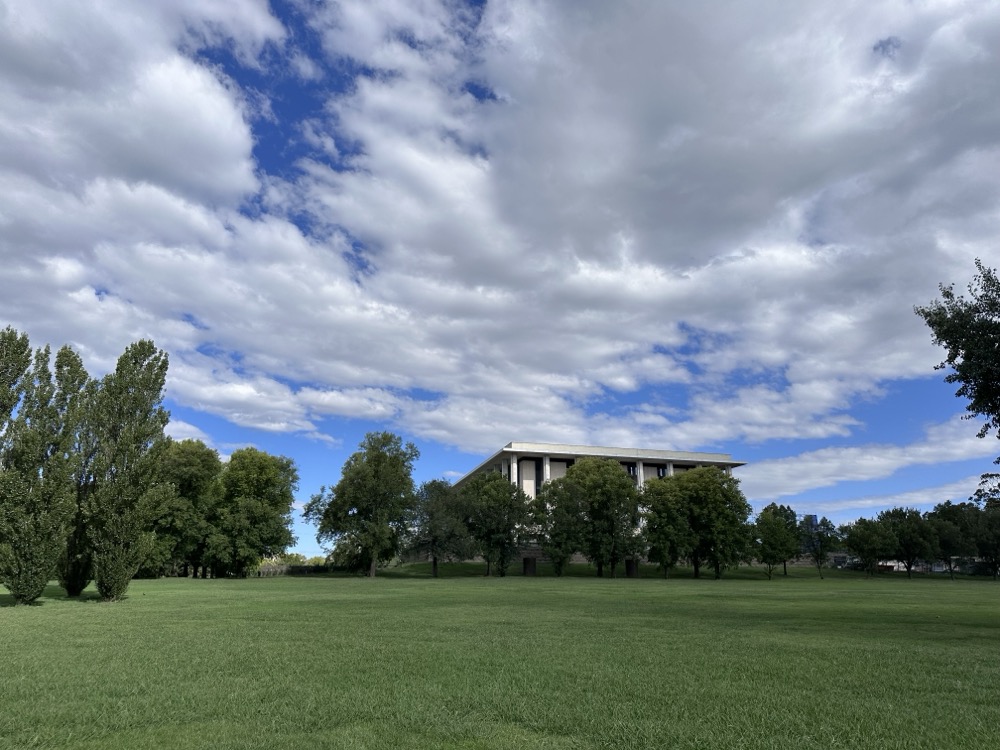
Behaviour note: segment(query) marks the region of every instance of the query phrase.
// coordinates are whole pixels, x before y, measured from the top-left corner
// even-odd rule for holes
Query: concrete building
[[[634,479],[639,487],[647,480],[668,476],[702,466],[717,466],[728,473],[745,462],[734,461],[730,454],[691,452],[527,442],[510,442],[456,482],[459,487],[478,473],[492,471],[501,473],[520,488],[530,497],[534,497],[543,483],[565,476],[567,470],[576,460],[586,457],[609,458],[617,460]]]

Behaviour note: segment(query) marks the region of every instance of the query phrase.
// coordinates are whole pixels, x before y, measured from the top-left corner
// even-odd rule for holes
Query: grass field
[[[988,581],[833,576],[822,582],[805,570],[767,582],[760,575],[725,580],[655,579],[417,577],[413,568],[380,578],[297,578],[134,581],[127,600],[117,604],[62,599],[55,587],[38,607],[0,606],[0,748],[268,748],[825,748],[991,748],[1000,746],[1000,586]]]

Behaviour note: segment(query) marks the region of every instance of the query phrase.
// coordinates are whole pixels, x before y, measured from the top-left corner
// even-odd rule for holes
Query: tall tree
[[[298,483],[298,475],[294,462],[288,457],[271,455],[252,447],[235,450],[221,472],[221,497],[214,509],[214,516],[211,520],[215,539],[210,544],[217,572],[242,578],[255,568],[263,558],[281,555],[294,541],[291,529],[291,508]],[[226,541],[222,543],[218,536],[224,537]]]
[[[690,525],[690,510],[680,482],[653,480],[645,483],[642,490],[641,501],[645,507],[644,520],[644,532],[647,548],[647,559],[658,564],[665,578],[682,558],[688,557],[694,549],[697,541]]]
[[[786,518],[778,506],[772,503],[764,508],[758,516],[753,526],[754,540],[754,557],[765,566],[767,577],[771,579],[774,568],[778,565],[787,565],[787,561],[797,555],[800,549],[800,540],[794,528],[789,528]]]
[[[586,524],[585,513],[585,503],[579,486],[564,476],[551,481],[543,485],[533,504],[534,521],[539,533],[539,543],[544,555],[551,561],[556,576],[561,576],[573,555],[583,550],[585,543]]]
[[[587,457],[576,461],[567,471],[565,479],[575,487],[584,505],[584,553],[596,567],[598,576],[603,576],[606,566],[614,578],[618,563],[641,552],[642,540],[639,531],[640,516],[637,490],[633,480],[617,460]]]
[[[9,426],[10,436],[9,448],[0,460],[0,547],[0,579],[11,592],[17,602],[30,603],[40,596],[52,574],[62,546],[62,538],[68,513],[68,478],[61,439],[60,415],[55,403],[55,388],[50,367],[50,351],[47,346],[36,351],[30,372],[25,379],[22,399],[17,408],[17,416]]]
[[[967,399],[968,418],[982,418],[979,437],[984,437],[994,431],[1000,438],[1000,369],[997,364],[1000,347],[1000,280],[995,269],[988,268],[978,258],[975,262],[977,273],[968,287],[969,298],[956,294],[953,285],[940,285],[941,298],[926,306],[917,306],[915,311],[931,329],[935,343],[946,348],[946,358],[936,368],[952,370],[944,377],[946,382],[960,384],[955,396]],[[983,475],[983,484],[988,485],[996,482],[1000,475],[992,473]]]
[[[714,467],[700,467],[685,472],[653,481],[668,483],[676,494],[679,507],[683,508],[692,534],[692,545],[688,555],[694,570],[694,577],[699,578],[703,562],[712,565],[716,578],[720,578],[724,570],[737,565],[749,557],[751,537],[748,521],[751,508],[739,487],[739,480]]]
[[[217,506],[222,495],[221,477],[223,465],[217,452],[198,440],[168,441],[158,465],[158,481],[172,486],[175,493],[164,495],[154,511],[153,529],[156,534],[161,572],[175,571],[186,577],[191,570],[195,576],[200,568],[206,576],[206,554],[209,538],[219,531],[212,523],[217,519]]]
[[[96,488],[89,502],[88,535],[93,548],[95,581],[103,599],[113,601],[124,597],[131,579],[152,547],[153,537],[148,531],[152,516],[154,496],[146,494],[154,487],[159,454],[165,446],[163,431],[170,416],[162,406],[163,392],[168,365],[167,355],[147,339],[130,344],[119,358],[115,370],[103,378],[93,406],[92,425],[97,431],[95,466]]]
[[[891,528],[886,524],[875,520],[862,518],[852,523],[842,526],[839,531],[843,540],[845,547],[858,558],[862,567],[869,576],[875,576],[879,561],[893,557],[897,542]]]
[[[924,516],[934,535],[934,547],[940,560],[945,566],[953,580],[957,564],[964,558],[973,558],[977,553],[975,530],[980,509],[973,503],[954,503],[948,501],[939,504]]]
[[[459,494],[451,484],[444,480],[437,479],[423,482],[417,490],[410,524],[411,529],[406,548],[412,553],[431,560],[433,578],[438,578],[440,560],[460,560],[472,556],[473,543],[466,523],[465,512]]]
[[[911,508],[893,508],[882,511],[878,516],[879,522],[886,524],[891,531],[896,541],[894,555],[906,568],[908,578],[912,578],[912,570],[918,561],[929,561],[936,557],[936,539],[934,531],[919,511]]]
[[[824,516],[817,521],[814,516],[804,516],[799,526],[802,549],[816,567],[823,580],[823,569],[829,558],[830,553],[842,543],[837,529],[831,521]]]
[[[330,491],[324,486],[306,505],[304,515],[307,520],[318,525],[318,539],[321,543],[332,542],[370,576],[374,576],[378,564],[389,560],[398,553],[405,533],[408,511],[413,502],[414,488],[412,477],[413,464],[420,454],[412,443],[403,444],[400,437],[388,432],[373,432],[367,434],[356,452],[345,463],[340,481]]]
[[[523,534],[532,517],[529,499],[521,489],[507,480],[502,474],[495,472],[485,472],[475,476],[460,490],[469,520],[470,532],[487,564],[486,575],[505,576],[509,565],[514,559],[520,546]]]
[[[54,572],[63,545],[71,509],[71,452],[79,384],[65,376],[66,361],[77,357],[67,346],[57,353],[55,379],[50,366],[50,352],[47,346],[36,351],[30,370],[25,371],[19,388],[20,394],[16,417],[6,410],[12,402],[9,381],[4,377],[4,412],[0,416],[0,576],[17,601],[25,603],[37,599]],[[11,338],[8,328],[0,337],[0,357],[7,359],[13,342],[23,355],[26,337]],[[2,368],[9,376],[13,368],[9,359]]]
[[[782,560],[783,573],[784,577],[788,575],[787,566],[788,561],[798,557],[801,552],[801,545],[798,539],[798,518],[796,512],[792,507],[782,504],[771,503],[762,510],[780,517],[783,520],[788,531],[796,540],[794,544],[789,544],[787,557]]]

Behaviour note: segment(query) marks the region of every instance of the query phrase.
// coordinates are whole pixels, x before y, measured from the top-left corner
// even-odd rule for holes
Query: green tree
[[[995,269],[990,269],[978,259],[974,262],[978,272],[968,287],[969,298],[956,294],[953,285],[940,285],[941,298],[926,306],[919,306],[914,309],[932,331],[934,343],[944,347],[947,353],[945,359],[936,368],[952,370],[944,377],[946,382],[960,384],[955,396],[967,399],[968,418],[982,418],[979,434],[981,438],[995,431],[1000,438],[1000,370],[997,366],[998,351],[1000,351],[1000,280]],[[983,474],[983,482],[986,486],[1000,478],[999,474]]]
[[[438,578],[440,560],[452,561],[465,559],[472,555],[473,544],[466,521],[464,508],[458,493],[451,484],[444,480],[436,479],[422,483],[416,492],[411,521],[411,531],[406,546],[410,553],[431,560],[433,578]]]
[[[850,524],[844,525],[839,530],[845,546],[851,553],[857,557],[862,567],[869,576],[875,576],[879,561],[893,557],[897,542],[891,529],[888,525],[875,520],[862,518]]]
[[[291,509],[298,482],[297,468],[291,458],[275,456],[251,447],[235,450],[221,472],[221,496],[210,520],[215,538],[214,547],[216,574],[226,574],[241,578],[256,569],[262,559],[280,555],[295,542],[291,529]]]
[[[837,529],[831,521],[825,517],[817,521],[814,516],[805,516],[799,525],[802,548],[806,554],[817,568],[822,580],[823,577],[823,569],[829,558],[830,553],[842,543]]]
[[[507,480],[503,475],[495,472],[484,472],[475,476],[461,488],[461,495],[468,517],[470,533],[487,565],[486,575],[505,576],[509,566],[516,556],[526,527],[533,520],[529,500],[521,489]]]
[[[91,423],[97,434],[94,468],[97,487],[90,498],[87,530],[94,557],[94,576],[100,596],[107,601],[118,600],[125,595],[130,581],[152,548],[153,535],[148,531],[157,493],[149,494],[154,486],[159,454],[165,446],[163,431],[170,416],[162,406],[163,392],[168,365],[168,356],[147,339],[128,346],[118,360],[115,370],[104,377],[93,403]]]
[[[939,560],[946,566],[950,576],[953,580],[956,566],[962,559],[975,557],[977,553],[975,530],[980,509],[973,503],[954,503],[948,501],[939,504],[924,516],[935,537],[934,546]]]
[[[796,556],[800,549],[800,541],[794,528],[789,528],[785,515],[779,510],[779,506],[772,503],[763,509],[757,518],[753,528],[754,540],[754,557],[765,566],[768,579],[772,578],[773,570],[778,564],[787,565],[787,560]]]
[[[796,513],[792,507],[781,504],[771,503],[762,510],[776,515],[782,519],[791,535],[795,537],[796,541],[794,545],[789,545],[789,555],[782,561],[783,573],[784,577],[788,575],[787,568],[787,562],[799,556],[802,552],[800,543],[798,539],[798,518]]]
[[[414,488],[412,477],[413,464],[420,454],[412,443],[403,444],[401,438],[389,432],[373,432],[366,435],[359,448],[345,463],[340,481],[330,491],[324,486],[306,505],[304,515],[307,520],[318,525],[318,541],[333,542],[355,567],[366,569],[369,576],[374,576],[378,564],[389,560],[398,553],[405,534],[408,514],[413,502]]]
[[[688,555],[694,570],[694,577],[699,578],[703,562],[712,565],[716,578],[720,578],[724,570],[737,565],[749,557],[751,537],[748,519],[752,509],[739,488],[739,480],[716,467],[701,467],[653,481],[673,485],[679,507],[683,508],[692,536],[692,544]]]
[[[1000,505],[995,504],[988,504],[983,508],[976,525],[976,542],[978,554],[981,561],[996,581],[1000,575]]]
[[[584,553],[596,567],[598,576],[603,576],[606,566],[610,569],[611,577],[615,577],[617,564],[641,551],[642,541],[638,528],[640,519],[637,489],[633,480],[619,463],[612,459],[587,457],[579,460],[569,467],[565,476],[567,482],[573,485],[582,501],[584,510]]]
[[[178,574],[186,577],[192,569],[196,575],[200,567],[204,575],[205,554],[209,537],[218,531],[212,524],[222,492],[221,477],[223,465],[216,451],[198,440],[175,441],[168,438],[157,465],[157,482],[173,487],[173,492],[163,492],[153,509],[152,529],[156,535],[155,556],[144,564],[147,574]]]
[[[534,523],[538,531],[538,540],[543,553],[551,562],[556,576],[561,576],[573,555],[583,550],[585,542],[586,523],[585,514],[585,502],[579,487],[565,476],[544,484],[533,503]]]
[[[50,365],[50,350],[46,346],[36,352],[30,369],[23,372],[18,387],[19,404],[13,402],[8,378],[16,366],[9,358],[4,367],[4,413],[0,415],[0,582],[4,582],[18,603],[29,603],[38,598],[54,572],[63,544],[71,509],[71,478],[68,452],[73,425],[73,394],[66,391],[68,385],[64,377],[54,380]],[[7,360],[13,349],[24,355],[28,340],[7,329],[0,336],[0,355]],[[65,346],[56,357],[60,363],[74,354]],[[17,417],[5,410],[13,403]],[[23,364],[23,356],[13,355]]]
[[[893,554],[906,568],[908,578],[912,578],[912,569],[917,562],[930,560],[936,557],[934,530],[916,509],[892,508],[881,512],[878,516],[878,520],[889,528],[896,541],[896,545]]]
[[[644,532],[647,549],[647,559],[658,564],[665,578],[682,558],[688,557],[694,549],[697,541],[690,526],[690,511],[682,483],[678,482],[654,480],[644,483],[641,495],[641,501],[645,508],[644,519]]]

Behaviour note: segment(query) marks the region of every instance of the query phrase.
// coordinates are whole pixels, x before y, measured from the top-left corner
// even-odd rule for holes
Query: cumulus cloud
[[[331,419],[368,419],[446,444],[484,452],[515,438],[708,449],[728,442],[847,438],[861,426],[855,407],[893,379],[926,376],[939,357],[911,306],[934,298],[938,281],[960,280],[997,235],[1000,11],[988,5],[849,3],[832,6],[763,3],[750,14],[741,3],[699,5],[498,0],[479,6],[440,1],[291,3],[296,19],[275,17],[265,2],[189,2],[178,3],[1,3],[0,8],[0,315],[39,339],[77,344],[94,369],[106,368],[128,340],[149,335],[172,353],[169,394],[180,403],[255,428],[323,436]],[[838,448],[768,465],[793,488],[804,473],[823,483],[888,474],[925,454],[890,447],[878,467]],[[269,81],[309,86],[293,127],[272,135],[289,93]],[[278,174],[266,166],[287,152],[295,155]],[[956,436],[928,433],[927,445]]]
[[[967,420],[956,418],[946,422],[928,427],[922,440],[908,445],[874,444],[826,448],[786,458],[758,462],[739,470],[743,489],[748,496],[758,498],[779,498],[813,489],[833,486],[841,482],[883,479],[909,466],[931,466],[995,456],[997,448],[995,443],[977,438],[975,426]]]

